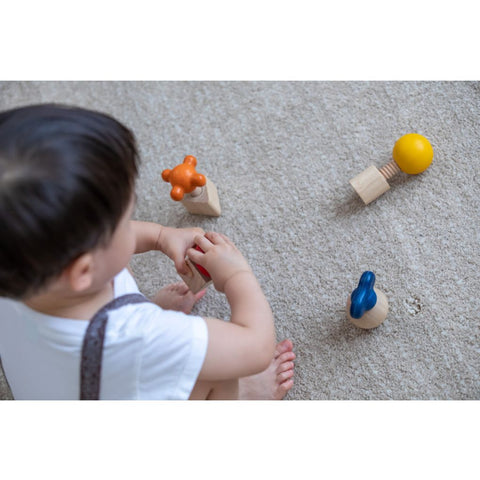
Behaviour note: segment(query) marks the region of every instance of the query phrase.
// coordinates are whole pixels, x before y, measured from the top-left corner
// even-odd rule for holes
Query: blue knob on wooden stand
[[[381,324],[386,318],[388,311],[388,302],[385,295],[380,291],[374,287],[375,281],[375,275],[372,271],[367,271],[362,274],[357,288],[352,293],[347,302],[347,316],[350,321],[359,328],[368,329],[375,328]]]

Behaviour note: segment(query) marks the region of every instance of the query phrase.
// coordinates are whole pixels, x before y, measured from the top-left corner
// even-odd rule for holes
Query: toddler
[[[289,339],[276,344],[273,317],[270,307],[248,263],[228,237],[196,228],[177,229],[131,219],[135,202],[135,183],[139,161],[134,137],[130,130],[110,116],[85,109],[56,105],[36,105],[0,112],[0,358],[14,399],[70,399],[89,398],[112,399],[281,399],[292,386],[294,351]],[[189,315],[195,303],[205,292],[194,295],[183,282],[164,287],[150,302],[141,295],[128,267],[132,254],[158,250],[170,257],[179,273],[188,274],[185,255],[209,271],[216,289],[225,294],[231,309],[231,322]],[[83,394],[90,389],[97,387],[97,397]],[[204,253],[193,248],[196,243]]]

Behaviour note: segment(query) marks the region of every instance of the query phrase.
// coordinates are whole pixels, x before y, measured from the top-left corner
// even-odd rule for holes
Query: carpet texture
[[[135,131],[143,161],[138,186],[138,203],[135,218],[177,227],[196,226],[221,232],[231,237],[252,265],[274,312],[278,339],[291,338],[297,355],[294,386],[286,398],[291,400],[380,399],[480,399],[480,265],[478,248],[480,237],[480,142],[479,138],[480,84],[475,82],[110,82],[4,82],[0,84],[0,109],[41,102],[61,102],[100,110],[115,116]],[[390,181],[391,189],[366,207],[347,182],[371,164],[381,167],[390,161],[393,144],[401,136],[412,131],[428,137],[436,153],[431,167],[418,176],[401,173]],[[169,197],[169,186],[161,180],[161,171],[182,162],[187,153],[198,157],[198,170],[216,184],[223,213],[218,219],[192,215]],[[377,276],[376,286],[386,294],[390,308],[386,321],[374,331],[359,330],[345,319],[346,300],[365,270],[372,270]],[[141,291],[151,296],[163,285],[178,279],[172,263],[160,253],[148,253],[134,258],[133,266]],[[224,296],[211,288],[193,313],[229,319],[229,308]],[[2,399],[10,396],[2,379]]]

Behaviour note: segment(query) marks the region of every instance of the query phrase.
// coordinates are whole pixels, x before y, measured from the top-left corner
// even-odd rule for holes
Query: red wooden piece
[[[201,265],[195,264],[196,267],[199,271],[201,273],[210,280],[211,277],[207,270],[203,267]],[[195,245],[194,248],[202,253],[206,253],[197,245]]]

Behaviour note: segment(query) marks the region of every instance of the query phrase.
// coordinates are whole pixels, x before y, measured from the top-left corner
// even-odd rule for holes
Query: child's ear
[[[87,290],[92,285],[94,268],[93,261],[93,255],[90,253],[83,254],[71,263],[64,272],[65,278],[68,284],[73,291],[80,292]]]

